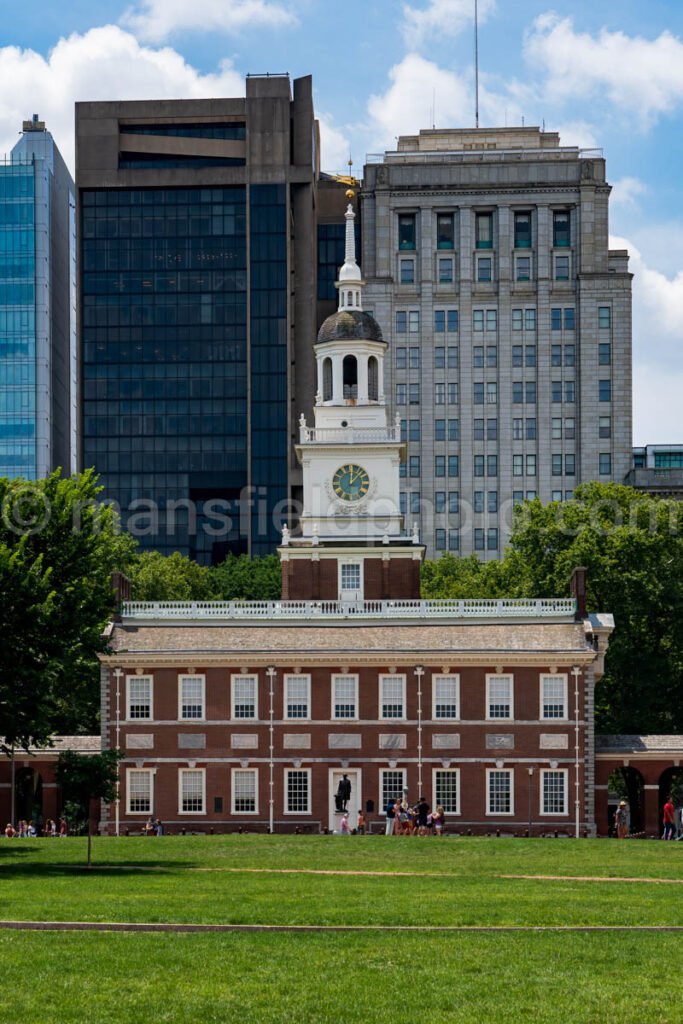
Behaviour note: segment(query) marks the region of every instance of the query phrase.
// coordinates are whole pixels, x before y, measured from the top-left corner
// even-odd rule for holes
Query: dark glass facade
[[[119,504],[124,522],[143,546],[169,553],[177,549],[203,563],[219,561],[228,553],[247,550],[247,528],[240,520],[240,500],[247,485],[247,322],[246,187],[210,188],[84,190],[81,194],[81,310],[84,466],[95,466],[105,487],[105,497]],[[274,329],[280,331],[280,319],[273,315]],[[257,425],[261,410],[252,414]],[[263,328],[270,344],[271,330]]]

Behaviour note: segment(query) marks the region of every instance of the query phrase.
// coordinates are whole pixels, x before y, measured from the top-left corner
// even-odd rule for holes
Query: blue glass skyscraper
[[[21,477],[31,480],[42,478],[60,466],[66,474],[76,469],[77,441],[75,282],[75,193],[73,181],[51,135],[35,115],[33,120],[24,122],[22,135],[6,161],[0,164],[0,476]]]

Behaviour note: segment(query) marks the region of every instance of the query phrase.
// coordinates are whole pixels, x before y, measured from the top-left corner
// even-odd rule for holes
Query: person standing
[[[628,808],[626,803],[623,799],[619,804],[615,813],[615,822],[617,833],[617,838],[624,839],[628,836],[629,828],[629,817]]]
[[[675,808],[670,795],[664,805],[663,812],[663,833],[662,838],[665,840],[670,840],[674,838],[675,822]]]
[[[395,801],[390,798],[385,808],[386,820],[385,835],[393,835],[395,826]]]

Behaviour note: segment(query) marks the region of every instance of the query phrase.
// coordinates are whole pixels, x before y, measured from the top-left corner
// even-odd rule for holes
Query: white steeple
[[[339,279],[336,283],[339,293],[339,311],[348,310],[362,311],[362,287],[365,283],[362,279],[361,271],[356,261],[355,240],[355,213],[349,201],[345,215],[345,261],[339,271]]]

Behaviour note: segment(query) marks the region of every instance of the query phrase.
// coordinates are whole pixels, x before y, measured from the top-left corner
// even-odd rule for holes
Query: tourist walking
[[[629,830],[629,811],[626,803],[623,799],[618,806],[614,817],[617,834],[617,838],[624,839],[628,836]]]
[[[665,840],[671,840],[674,838],[675,826],[675,808],[670,795],[664,805],[663,812],[663,833],[662,838]]]

